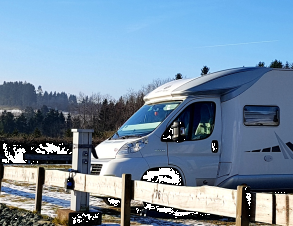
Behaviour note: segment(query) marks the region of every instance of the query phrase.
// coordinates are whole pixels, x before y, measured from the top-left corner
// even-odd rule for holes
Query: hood
[[[106,140],[101,143],[95,148],[96,152],[97,155],[99,159],[110,158],[115,158],[117,153],[122,146],[127,143],[128,143],[138,139],[137,138],[133,139],[128,139],[110,140]]]

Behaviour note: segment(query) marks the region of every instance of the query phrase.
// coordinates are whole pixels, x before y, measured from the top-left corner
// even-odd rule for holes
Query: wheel
[[[103,200],[107,205],[116,207],[120,207],[121,205],[121,201],[122,200],[118,199],[107,197],[108,198],[103,198]]]
[[[173,185],[182,186],[184,185],[180,174],[176,169],[172,168],[158,168],[149,171],[145,173],[141,180],[144,181],[152,182],[156,183]],[[174,212],[175,209],[158,205],[152,204],[145,202],[143,202],[143,206],[144,205],[146,209],[153,210],[160,212],[167,212],[169,213]]]

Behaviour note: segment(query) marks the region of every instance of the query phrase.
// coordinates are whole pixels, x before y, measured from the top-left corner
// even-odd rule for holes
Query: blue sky
[[[0,0],[0,85],[5,81],[26,81],[33,84],[37,88],[40,84],[45,91],[51,91],[64,92],[77,95],[81,92],[89,95],[93,93],[108,94],[117,99],[131,90],[135,91],[157,79],[174,78],[176,73],[182,73],[184,77],[191,78],[199,76],[201,68],[205,65],[209,66],[211,72],[237,67],[248,66],[254,66],[260,61],[264,61],[268,65],[276,59],[286,62],[293,63],[293,0],[245,0],[240,1],[230,0],[129,0],[49,0],[24,1]]]

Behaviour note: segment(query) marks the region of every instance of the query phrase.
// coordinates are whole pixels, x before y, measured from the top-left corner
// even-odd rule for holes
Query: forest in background
[[[158,79],[136,91],[129,91],[126,95],[122,96],[117,100],[108,95],[101,95],[99,92],[90,96],[80,93],[78,97],[71,95],[69,97],[64,93],[42,93],[40,85],[36,91],[31,83],[13,82],[5,82],[0,88],[1,99],[0,104],[0,109],[5,107],[17,108],[23,110],[18,114],[4,110],[0,116],[0,136],[14,138],[20,137],[36,139],[42,137],[63,138],[72,137],[71,128],[87,128],[94,129],[94,137],[104,139],[110,136],[116,130],[135,112],[144,104],[143,97],[148,93],[157,87],[174,79],[166,79],[164,80]],[[182,78],[182,74],[178,73],[175,78]]]
[[[111,135],[134,113],[144,104],[143,97],[150,92],[159,86],[174,79],[168,78],[169,79],[158,79],[136,91],[130,91],[116,100],[110,96],[97,93],[90,96],[80,93],[79,96],[72,95],[68,96],[65,92],[57,93],[47,92],[43,92],[40,85],[37,90],[32,84],[24,82],[4,82],[0,87],[0,107],[13,107],[21,109],[23,112],[17,115],[4,110],[0,116],[0,137],[30,137],[35,138],[46,137],[59,138],[72,136],[71,129],[73,128],[94,129],[94,137],[105,139]],[[284,65],[281,61],[275,60],[270,63],[269,67],[276,68],[293,69],[293,64],[286,62]],[[205,65],[201,70],[201,75],[207,75],[210,69]],[[183,79],[182,74],[177,73],[175,79]],[[265,67],[265,62],[260,62],[255,66]]]
[[[41,108],[44,104],[45,105],[50,108],[57,109],[64,111],[68,111],[69,106],[72,104],[77,104],[77,99],[75,95],[68,95],[64,92],[59,93],[53,92],[48,93],[47,91],[43,92],[41,86],[38,86],[38,89],[35,89],[35,86],[29,83],[25,82],[7,82],[3,81],[5,82],[0,86],[0,106],[15,107],[13,108],[23,109],[27,107],[31,107],[35,109]]]

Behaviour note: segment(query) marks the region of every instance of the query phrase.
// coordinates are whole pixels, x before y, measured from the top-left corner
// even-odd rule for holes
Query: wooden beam
[[[69,175],[69,173],[65,171],[57,170],[46,170],[45,173],[45,185],[52,186],[64,187],[65,185],[65,179],[67,179]]]
[[[0,193],[1,195],[2,187],[2,182],[4,171],[4,167],[2,163],[0,163]]]
[[[105,195],[118,198],[121,198],[122,186],[122,178],[118,177],[106,176],[91,175],[87,174],[73,173],[75,184],[75,190],[85,192],[93,193],[97,195]],[[69,177],[69,172],[65,171],[57,170],[45,170],[45,185],[52,186],[64,187],[65,183],[65,179]]]
[[[38,211],[36,212],[41,213],[42,196],[42,192],[44,183],[45,175],[45,169],[42,167],[38,167],[37,170],[37,178],[38,178],[36,183],[36,187],[35,202],[35,211]]]
[[[231,217],[235,218],[236,214],[236,203],[237,191],[232,189],[228,189],[210,186],[192,187],[182,186],[178,186],[154,183],[142,181],[134,181],[134,200],[142,201],[160,205],[167,206],[175,208],[182,209],[189,211],[195,211]]]
[[[244,185],[239,185],[241,186],[237,186],[237,197],[236,216],[236,226],[249,226],[249,204],[248,195],[250,192],[250,188]]]
[[[251,204],[250,209],[251,207],[250,217],[250,221],[254,221],[267,223],[272,224],[273,220],[273,205],[272,207],[273,199],[273,195],[268,193],[255,193],[253,192],[251,196]]]
[[[288,225],[293,225],[293,195],[288,195],[287,198],[288,196],[288,200],[286,200],[286,205],[287,205],[289,210],[288,215],[288,223],[289,221]]]
[[[5,168],[3,178],[4,179],[19,181],[22,181],[32,183],[36,183],[37,177],[36,169],[34,168],[29,168],[11,167],[5,166]]]
[[[86,175],[86,182],[85,191],[88,192],[92,193],[96,195],[107,196],[118,198],[121,198],[122,190],[122,177],[104,176],[90,175]],[[78,185],[79,181],[75,179],[75,185],[79,188],[83,186]]]
[[[283,194],[275,194],[276,198],[276,224],[281,225],[293,225],[293,195]]]
[[[133,195],[132,185],[131,174],[123,174],[122,177],[122,185],[121,204],[121,226],[130,226],[130,219],[131,207],[130,202],[131,204],[131,199]]]

